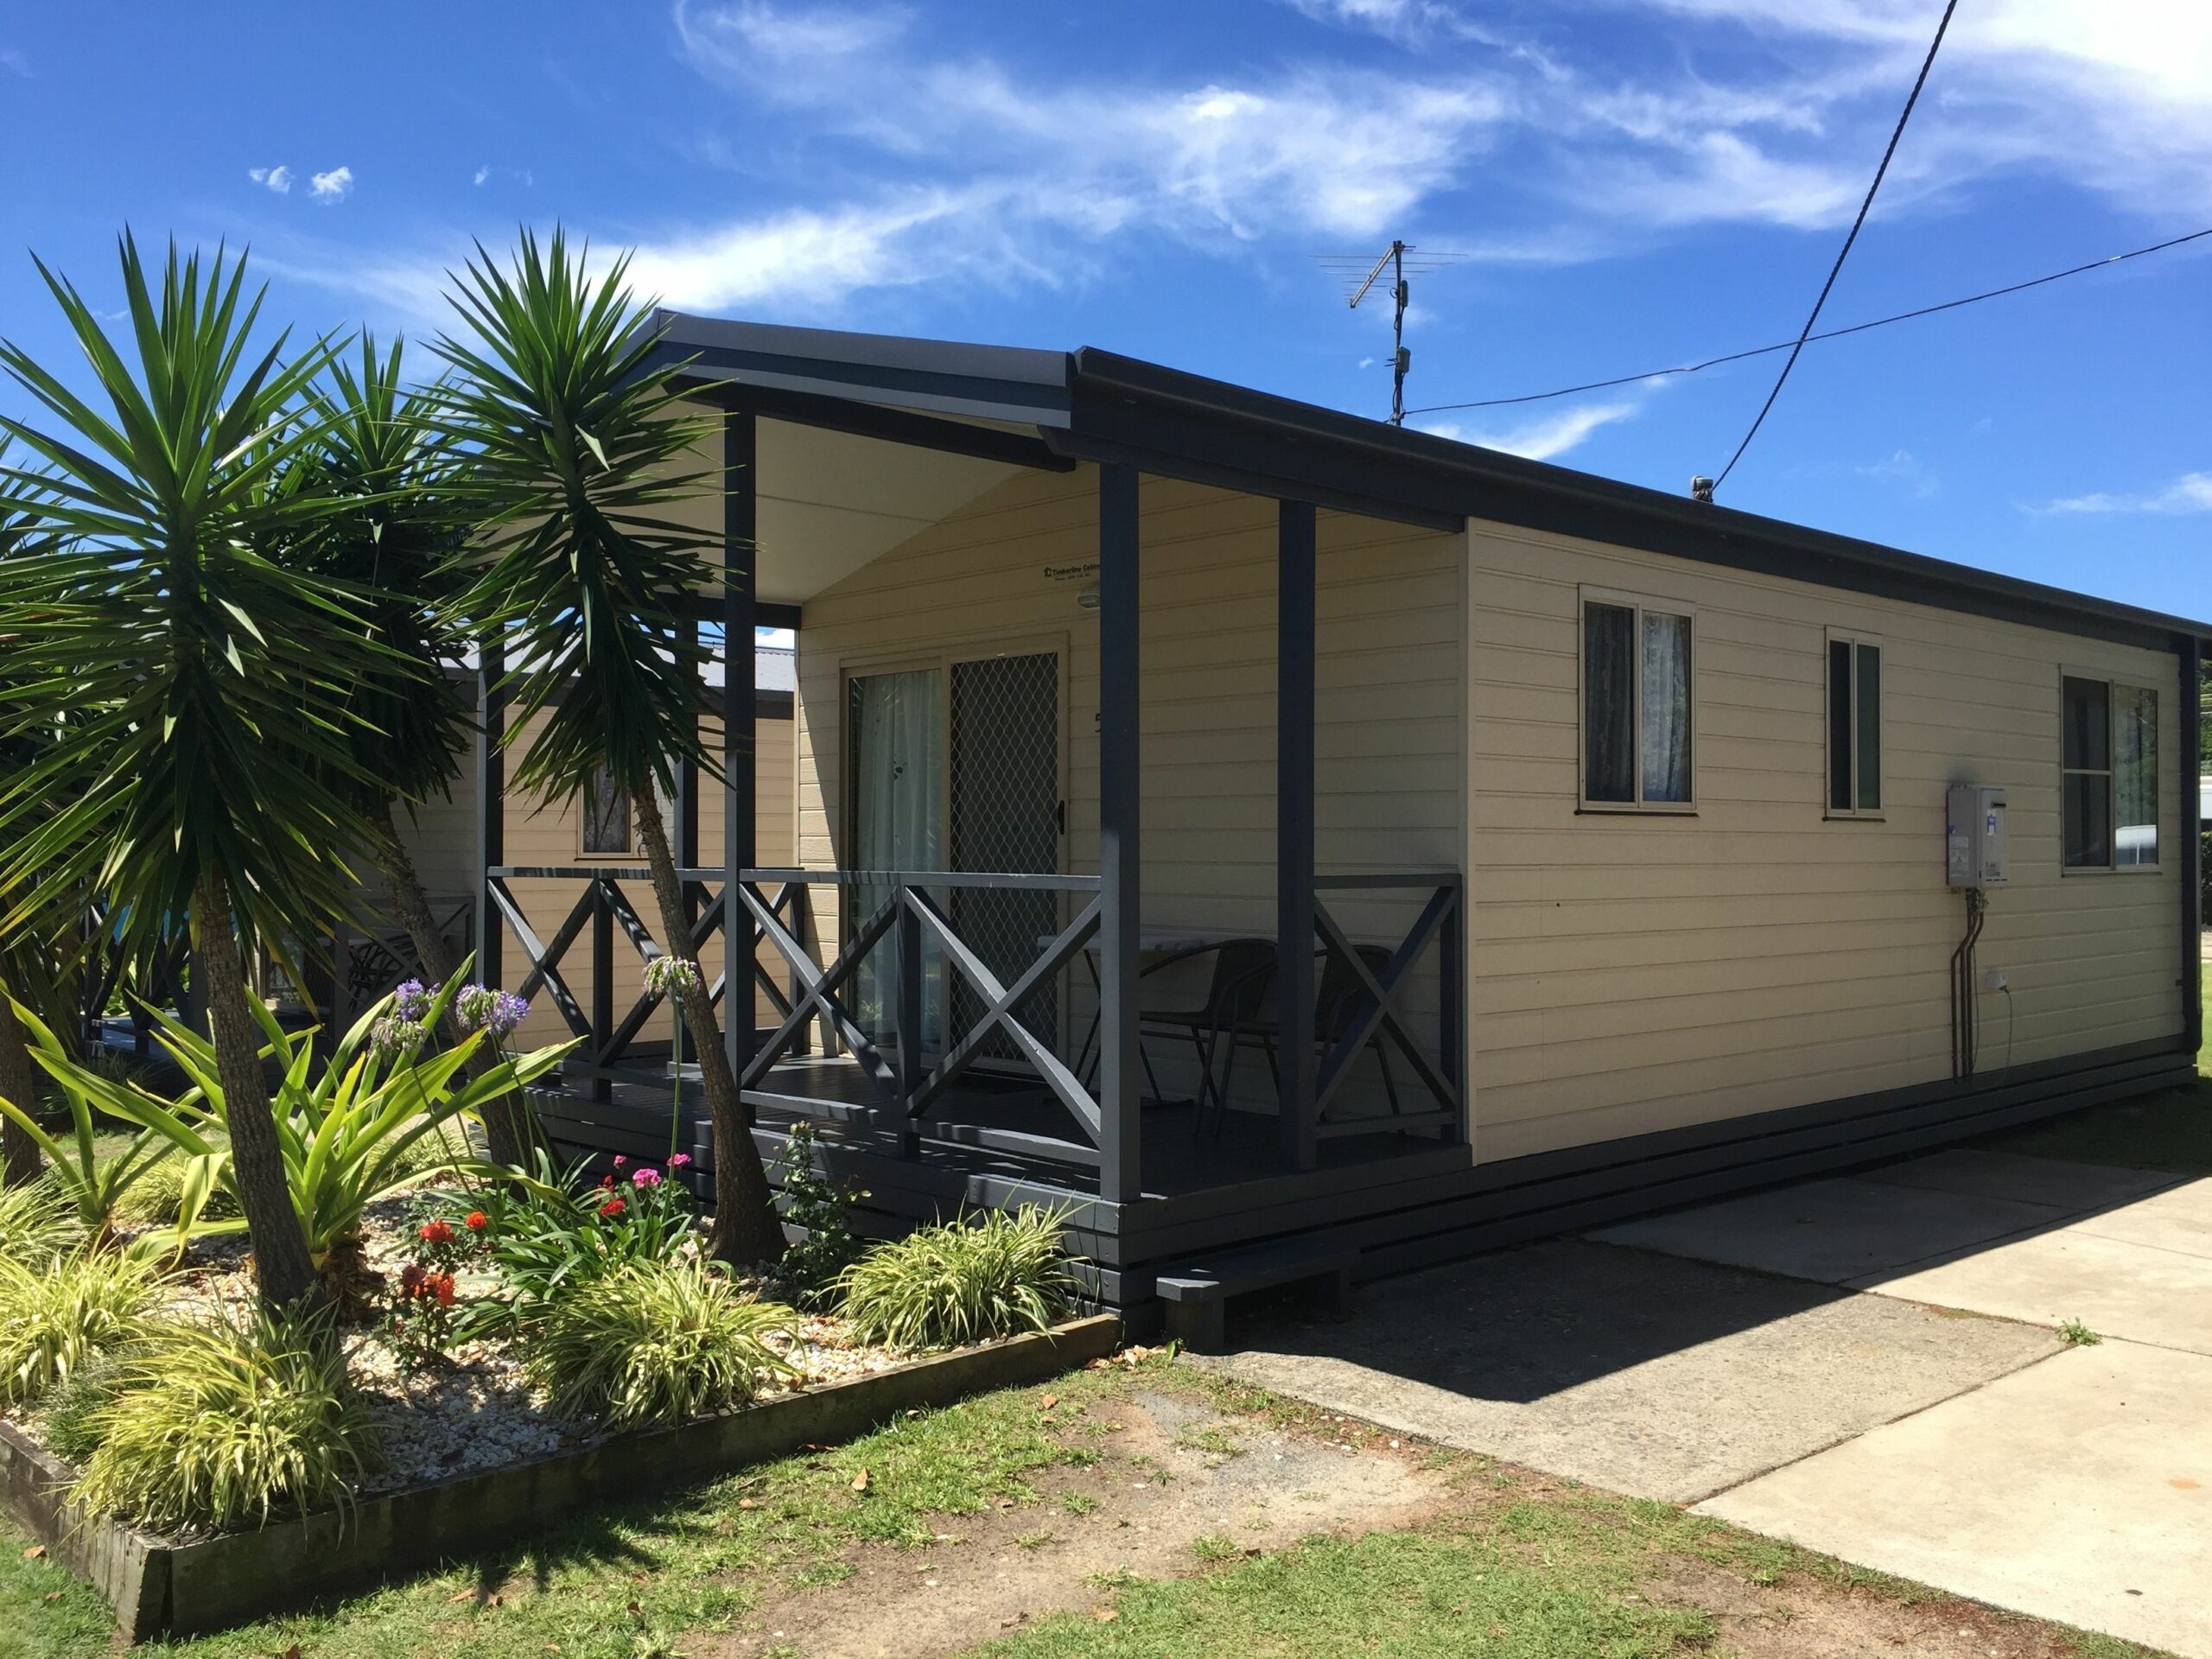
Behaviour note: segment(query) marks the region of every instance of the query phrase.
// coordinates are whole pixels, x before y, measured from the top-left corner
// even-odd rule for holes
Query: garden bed
[[[111,1518],[83,1522],[67,1500],[75,1474],[13,1423],[0,1421],[0,1501],[54,1556],[93,1580],[113,1605],[124,1640],[203,1632],[464,1554],[568,1518],[593,1506],[694,1483],[806,1446],[849,1439],[904,1411],[944,1404],[976,1391],[1039,1380],[1113,1351],[1121,1332],[1117,1317],[1100,1314],[1036,1333],[909,1361],[768,1397],[751,1406],[673,1427],[616,1435],[366,1497],[349,1507],[275,1521],[264,1529],[187,1540],[166,1539]]]

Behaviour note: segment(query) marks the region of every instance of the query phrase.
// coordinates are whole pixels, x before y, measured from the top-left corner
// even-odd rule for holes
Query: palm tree
[[[326,340],[285,364],[283,335],[264,352],[249,345],[263,296],[244,295],[245,262],[169,254],[156,291],[128,233],[119,247],[129,327],[119,348],[73,284],[38,266],[89,365],[95,391],[85,399],[11,342],[0,342],[0,365],[57,423],[51,431],[0,419],[46,470],[8,474],[45,491],[38,508],[57,543],[35,558],[0,561],[0,627],[29,704],[14,728],[55,733],[0,806],[0,887],[12,900],[0,932],[75,882],[110,896],[121,942],[141,950],[188,917],[229,1115],[234,1173],[264,1302],[280,1306],[316,1294],[316,1277],[289,1192],[245,974],[245,949],[256,941],[298,976],[297,945],[350,912],[356,884],[340,850],[366,844],[370,829],[339,780],[352,772],[350,689],[376,652],[342,588],[264,556],[333,508],[313,489],[270,487],[319,440],[301,401],[336,349]]]
[[[447,677],[445,665],[461,658],[468,641],[454,607],[456,562],[477,505],[450,439],[435,418],[437,392],[410,393],[402,380],[403,341],[379,356],[373,337],[362,336],[358,368],[334,361],[328,391],[320,399],[321,439],[302,463],[341,509],[310,524],[293,555],[302,567],[347,584],[373,636],[387,654],[355,684],[351,743],[359,806],[376,832],[368,851],[384,878],[393,916],[407,933],[427,980],[448,982],[458,967],[397,830],[397,812],[448,792],[476,726],[472,709]],[[523,1166],[532,1142],[526,1100],[516,1094],[493,1103],[482,1113],[491,1158],[504,1166]],[[471,1051],[469,1075],[480,1077],[497,1062],[487,1046]],[[463,1035],[448,1014],[447,1040],[458,1043]]]
[[[477,338],[469,345],[442,336],[435,348],[457,374],[446,393],[450,428],[469,448],[472,476],[504,501],[477,554],[479,575],[462,608],[481,626],[504,624],[516,730],[544,717],[515,773],[516,785],[548,798],[577,798],[597,771],[630,797],[671,954],[680,957],[690,925],[656,789],[674,791],[676,767],[687,759],[717,778],[721,767],[696,728],[708,651],[681,625],[677,610],[710,576],[718,543],[663,512],[706,486],[693,451],[704,429],[682,413],[670,370],[649,365],[651,340],[625,281],[626,258],[594,281],[557,229],[544,249],[526,232],[509,274],[480,248],[451,302]],[[734,1264],[776,1259],[784,1246],[766,1180],[702,976],[678,975],[676,988],[712,1118],[715,1151],[715,1255]],[[733,894],[728,937],[732,1008],[743,1007],[744,931]]]

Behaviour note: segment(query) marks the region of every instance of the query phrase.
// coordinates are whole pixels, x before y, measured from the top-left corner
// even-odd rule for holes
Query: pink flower
[[[683,1153],[672,1154],[667,1161],[671,1169],[681,1169],[690,1165],[693,1160],[690,1154]]]
[[[617,1154],[612,1160],[613,1167],[618,1171],[625,1167],[628,1161],[626,1156]]]
[[[659,1172],[649,1167],[639,1167],[632,1174],[632,1179],[633,1185],[641,1189],[650,1189],[660,1184],[662,1177]]]

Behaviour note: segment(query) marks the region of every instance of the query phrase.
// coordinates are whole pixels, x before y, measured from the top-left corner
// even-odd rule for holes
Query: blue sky
[[[1060,347],[1092,343],[1346,410],[1387,411],[1388,309],[1351,311],[1313,256],[1377,250],[1394,235],[1457,259],[1414,286],[1409,404],[1446,404],[1656,367],[1794,334],[1854,212],[1941,9],[1937,0],[1192,0],[1064,5],[391,3],[367,11],[232,3],[215,29],[194,8],[87,3],[0,11],[0,332],[54,362],[68,353],[28,255],[33,250],[112,304],[115,232],[251,245],[276,318],[311,331],[362,323],[421,336],[442,325],[442,275],[478,238],[502,248],[524,221],[637,249],[639,285],[679,308],[734,316]],[[2147,605],[2212,618],[2212,242],[1933,320],[1811,349],[1721,499],[1736,505]],[[1967,0],[1824,322],[1848,324],[2212,226],[2212,8],[2201,0]],[[1518,409],[1415,416],[1416,424],[1672,491],[1722,466],[1765,394],[1775,359]]]

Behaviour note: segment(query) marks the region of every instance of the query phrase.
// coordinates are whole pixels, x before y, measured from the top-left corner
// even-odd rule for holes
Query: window
[[[2068,871],[2154,868],[2158,863],[2157,744],[2158,695],[2155,690],[2068,674],[2062,678],[2062,805],[2063,868]]]
[[[626,792],[615,786],[607,766],[596,767],[587,783],[582,803],[582,852],[587,855],[630,855],[637,846],[632,827],[631,803]]]
[[[1686,607],[1625,596],[1585,594],[1582,606],[1583,706],[1582,799],[1585,805],[1603,810],[1684,810],[1693,804],[1692,774],[1694,708],[1693,615]]]
[[[1829,816],[1878,816],[1883,809],[1881,698],[1882,647],[1875,641],[1832,632],[1828,634],[1827,773],[1827,806]]]

